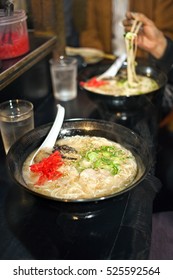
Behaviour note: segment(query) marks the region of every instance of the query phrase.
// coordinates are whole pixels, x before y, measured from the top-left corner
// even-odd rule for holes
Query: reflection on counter
[[[50,57],[49,55],[34,65],[33,66],[32,68],[25,72],[2,90],[1,93],[0,98],[1,102],[5,100],[10,99],[10,96],[15,96],[18,98],[30,100],[32,102],[41,102],[40,98],[41,99],[44,98],[50,93],[51,89],[51,81],[48,61]]]
[[[39,37],[35,36],[33,31],[29,31],[29,35],[30,51],[26,54],[22,56],[16,58],[4,60],[2,62],[2,66],[0,70],[0,90],[4,88],[28,70],[37,63],[46,57],[46,56],[51,54],[54,47],[55,47],[56,41],[56,36],[52,37]]]

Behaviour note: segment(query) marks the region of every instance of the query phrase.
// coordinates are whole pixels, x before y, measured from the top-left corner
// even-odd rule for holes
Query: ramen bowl
[[[80,136],[90,136],[103,137],[109,140],[116,142],[120,144],[130,151],[134,155],[137,165],[137,171],[135,177],[131,183],[124,189],[118,192],[100,197],[92,197],[88,199],[65,199],[57,198],[36,192],[36,191],[29,189],[29,188],[24,180],[22,173],[23,165],[27,157],[37,148],[38,148],[45,138],[49,131],[51,127],[52,123],[46,124],[35,129],[29,132],[19,139],[10,149],[7,155],[7,164],[9,172],[13,180],[21,187],[35,195],[43,197],[47,199],[65,202],[88,202],[104,200],[122,195],[138,185],[145,177],[148,173],[151,167],[152,161],[151,154],[147,146],[144,142],[142,138],[129,129],[123,126],[110,122],[100,120],[84,119],[72,119],[64,121],[58,138],[61,138],[79,135]]]
[[[107,108],[111,110],[116,110],[124,112],[137,110],[151,102],[159,109],[162,103],[162,99],[164,91],[165,86],[167,81],[167,76],[162,72],[158,70],[153,67],[143,64],[139,63],[136,67],[136,72],[137,74],[151,78],[156,81],[158,85],[158,89],[145,93],[137,95],[125,95],[117,96],[109,94],[105,94],[86,89],[83,85],[79,87],[85,92],[86,92],[90,99],[96,103]],[[106,70],[105,66],[101,66],[101,67],[86,69],[85,68],[79,77],[79,84],[81,81],[85,82],[90,79],[94,77],[98,76]],[[127,66],[124,62],[124,64],[117,75],[121,72],[126,71]]]

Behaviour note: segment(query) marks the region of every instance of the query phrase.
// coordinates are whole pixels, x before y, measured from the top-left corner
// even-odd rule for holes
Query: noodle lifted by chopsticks
[[[142,24],[142,23],[136,20],[134,20],[132,27],[129,33],[128,31],[125,36],[125,41],[127,53],[127,69],[128,83],[130,87],[134,87],[137,86],[138,82],[138,79],[136,74],[135,65],[135,61],[137,49],[137,43],[136,38],[137,40],[137,34]]]

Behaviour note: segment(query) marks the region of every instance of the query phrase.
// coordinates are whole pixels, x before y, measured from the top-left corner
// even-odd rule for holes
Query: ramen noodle
[[[132,27],[129,33],[128,31],[125,36],[125,40],[127,55],[127,70],[128,84],[130,88],[136,87],[139,83],[139,79],[137,75],[136,76],[136,71],[135,67],[136,61],[135,63],[137,48],[137,35],[142,24],[143,23],[136,21],[138,20],[134,20]]]
[[[137,75],[138,82],[135,86],[131,87],[130,88],[129,83],[126,75],[122,74],[124,75],[118,75],[113,78],[107,79],[103,81],[103,83],[92,82],[97,78],[94,78],[86,82],[82,83],[82,85],[85,89],[95,93],[107,95],[118,96],[128,96],[144,94],[151,92],[158,89],[160,87],[159,86],[155,80],[149,77],[140,75]]]
[[[127,69],[126,73],[121,74],[121,72],[114,77],[99,79],[97,77],[93,77],[87,81],[79,83],[86,89],[91,92],[107,95],[118,96],[127,96],[145,94],[157,90],[159,87],[158,83],[155,80],[148,76],[138,75],[136,73],[136,61],[135,61],[137,49],[137,34],[141,26],[141,22],[135,20],[132,26],[131,31],[126,33],[125,37],[125,41],[127,54]]]
[[[26,160],[23,167],[23,177],[28,188],[33,191],[47,196],[62,199],[69,200],[92,199],[110,195],[120,191],[128,187],[134,179],[137,173],[137,164],[135,158],[130,151],[118,143],[114,142],[102,137],[88,136],[78,136],[67,137],[58,140],[54,149],[61,153],[63,164],[59,167],[58,171],[61,175],[58,179],[45,181],[42,185],[38,184],[38,174],[32,172],[29,165],[34,151]]]
[[[62,175],[56,180],[47,180],[41,185],[37,184],[38,180],[38,174],[31,172],[29,164],[34,152],[27,158],[23,166],[23,177],[28,188],[33,191],[44,195],[56,198],[69,200],[84,199],[91,199],[110,195],[120,191],[126,188],[131,184],[135,177],[137,172],[137,164],[135,158],[131,152],[118,143],[106,139],[102,137],[88,136],[81,136],[77,135],[77,136],[68,137],[58,140],[56,144],[55,149],[59,150],[62,156],[63,163],[58,170]],[[46,150],[46,157],[53,152]]]

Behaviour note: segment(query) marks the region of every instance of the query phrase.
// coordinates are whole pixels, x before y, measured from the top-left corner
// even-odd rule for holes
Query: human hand
[[[166,49],[167,45],[167,41],[164,35],[156,26],[153,21],[146,17],[144,14],[138,13],[127,12],[126,15],[126,19],[123,20],[123,24],[126,32],[129,32],[132,26],[133,21],[136,20],[142,22],[142,28],[139,30],[137,38],[137,45],[144,50],[147,51],[157,59],[160,59],[163,55]]]

